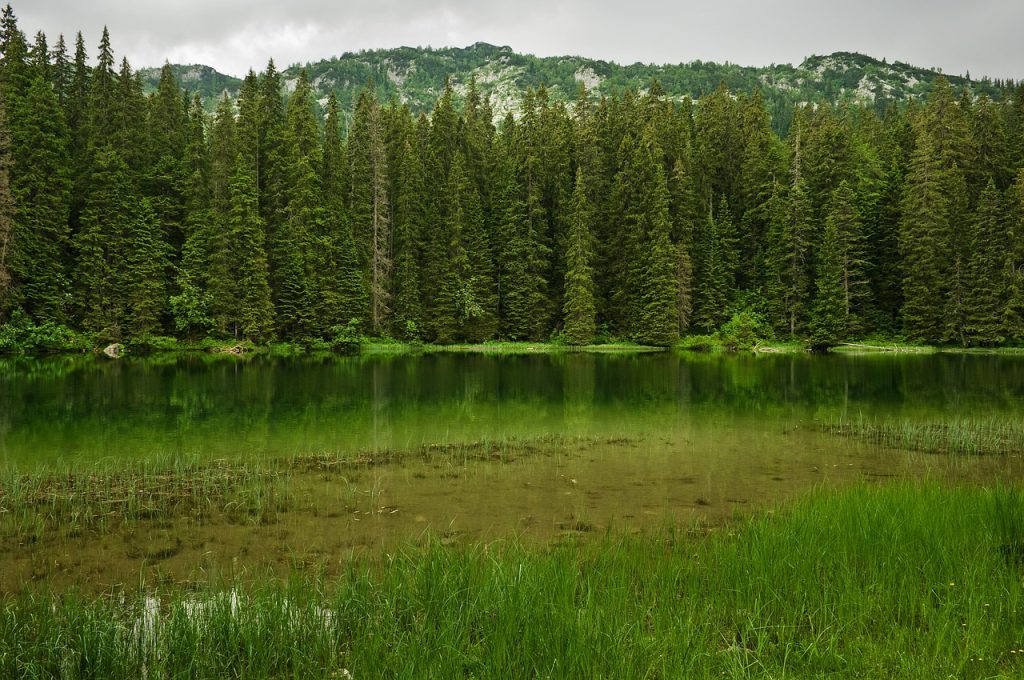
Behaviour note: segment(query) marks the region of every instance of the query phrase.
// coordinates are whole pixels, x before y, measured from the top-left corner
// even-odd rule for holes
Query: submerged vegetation
[[[1010,678],[1024,673],[1024,494],[1013,488],[944,487],[925,483],[817,492],[775,512],[739,519],[720,529],[666,530],[638,537],[611,533],[595,540],[562,543],[538,552],[507,541],[456,549],[433,542],[354,563],[339,577],[325,580],[307,572],[254,584],[215,580],[188,592],[177,590],[107,596],[29,592],[4,595],[0,623],[0,671],[4,677],[135,678],[187,675],[194,678],[505,677],[511,674],[550,677],[719,677]]]
[[[299,499],[294,482],[308,476],[349,485],[347,476],[378,466],[416,461],[461,466],[480,461],[511,462],[523,457],[578,452],[598,442],[596,438],[547,436],[528,439],[423,445],[412,450],[386,450],[294,456],[286,459],[258,461],[161,461],[157,458],[136,464],[106,461],[45,467],[31,472],[4,471],[0,476],[0,537],[26,543],[114,531],[145,521],[164,521],[184,517],[198,524],[211,521],[273,523],[281,513],[315,502]],[[616,443],[627,443],[624,438],[615,438]]]
[[[724,677],[1014,677],[1024,672],[1024,495],[1014,487],[984,488],[1020,478],[1019,384],[1024,363],[1012,356],[742,356],[534,352],[525,344],[490,346],[493,356],[452,352],[345,357],[249,358],[165,354],[112,362],[77,356],[0,359],[0,677],[325,677]],[[757,320],[739,317],[731,327],[736,343],[746,343]],[[917,438],[877,434],[888,416]],[[821,428],[827,417],[860,412],[864,420]],[[1007,455],[907,455],[906,449]]]
[[[941,421],[925,422],[910,420],[871,420],[864,418],[832,420],[823,425],[824,430],[833,434],[863,438],[878,444],[894,448],[934,453],[976,455],[1024,455],[1024,418],[1009,416],[980,416],[972,418],[947,418]]]

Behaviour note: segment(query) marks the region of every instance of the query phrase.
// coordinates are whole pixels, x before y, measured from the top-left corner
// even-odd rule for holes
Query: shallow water
[[[281,360],[180,357],[111,361],[77,357],[0,361],[0,466],[8,474],[104,474],[145,463],[156,469],[181,461],[227,461],[227,465],[282,464],[289,503],[250,519],[213,513],[136,521],[110,530],[10,532],[0,542],[0,590],[11,590],[33,581],[107,588],[154,580],[188,581],[220,574],[306,566],[340,570],[354,554],[369,554],[430,536],[446,541],[507,540],[550,542],[601,532],[720,521],[740,510],[765,507],[815,486],[922,476],[961,481],[1019,478],[1021,462],[1013,456],[963,458],[900,451],[822,432],[821,423],[840,417],[937,421],[967,417],[1021,418],[1024,413],[1024,358],[985,356],[713,356],[664,354],[627,356],[580,354],[505,356],[455,354]],[[493,456],[407,455],[397,461],[314,469],[298,464],[313,455],[342,461],[362,454],[417,452],[424,446],[486,442],[500,452],[508,441],[528,444]]]

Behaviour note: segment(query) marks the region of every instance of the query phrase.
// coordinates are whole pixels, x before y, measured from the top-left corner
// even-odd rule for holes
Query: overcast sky
[[[680,63],[697,59],[751,65],[797,63],[810,54],[853,51],[927,67],[940,67],[948,73],[1024,78],[1024,0],[709,0],[501,0],[361,0],[13,0],[21,29],[30,35],[41,29],[53,40],[62,32],[69,36],[82,29],[92,59],[103,23],[109,26],[117,57],[126,55],[135,67],[162,65],[164,61],[208,64],[227,74],[241,75],[251,66],[260,71],[270,56],[281,66],[320,59],[358,49],[402,46],[465,46],[481,40],[541,56],[571,54],[620,62]]]

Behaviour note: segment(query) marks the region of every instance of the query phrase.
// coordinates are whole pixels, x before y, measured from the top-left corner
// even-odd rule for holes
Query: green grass
[[[876,420],[860,417],[828,421],[821,426],[825,431],[836,435],[855,437],[890,447],[932,453],[975,455],[1024,455],[1024,419],[1002,416],[968,418],[948,418],[938,422],[931,422],[901,419],[897,420]]]
[[[538,342],[509,342],[493,341],[481,343],[427,344],[413,344],[387,340],[372,339],[364,342],[360,345],[362,353],[391,354],[430,353],[443,352],[501,354],[520,354],[584,352],[629,353],[662,351],[664,348],[655,347],[626,342],[616,342],[578,346],[546,341]]]
[[[804,353],[808,351],[806,345],[798,341],[787,341],[759,340],[750,349],[732,350],[727,347],[717,335],[693,335],[681,338],[674,348],[683,351],[705,353],[742,353],[789,354]]]
[[[1024,672],[1024,495],[1017,490],[910,484],[813,493],[793,505],[708,532],[668,530],[652,536],[617,535],[535,551],[510,543],[451,548],[435,543],[352,565],[346,575],[330,582],[298,572],[286,582],[223,583],[195,592],[158,592],[159,607],[139,596],[90,597],[29,591],[0,599],[0,677],[132,678],[149,677],[343,678],[504,677],[606,678],[1015,678]]]

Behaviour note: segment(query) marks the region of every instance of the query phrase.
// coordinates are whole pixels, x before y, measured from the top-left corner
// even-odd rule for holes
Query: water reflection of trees
[[[909,416],[1019,411],[1024,402],[1024,358],[965,355],[891,356],[778,356],[610,355],[576,354],[501,356],[441,353],[419,356],[308,357],[293,359],[253,357],[242,360],[193,355],[111,361],[84,356],[0,360],[0,442],[10,458],[26,451],[84,448],[99,453],[135,445],[142,452],[152,446],[184,452],[212,446],[284,452],[334,446],[378,446],[422,436],[498,436],[502,433],[600,427],[614,420],[620,428],[658,418],[755,415],[812,417],[857,412]]]

